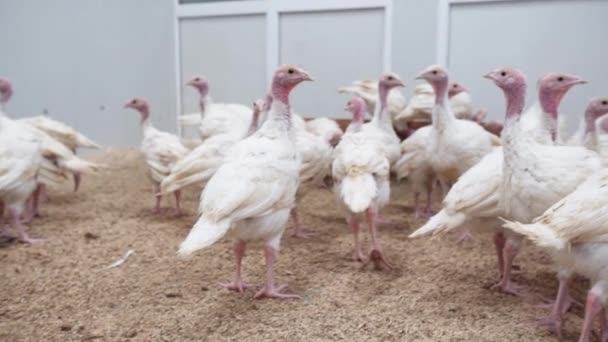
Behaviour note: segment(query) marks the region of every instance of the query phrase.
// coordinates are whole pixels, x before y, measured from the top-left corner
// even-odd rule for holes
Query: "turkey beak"
[[[405,85],[403,81],[399,79],[397,79],[397,84],[395,84],[399,87],[405,87]]]
[[[127,102],[124,106],[124,108],[130,108],[131,106],[131,101]]]
[[[302,73],[302,80],[305,81],[314,81],[314,79],[308,72],[304,71]]]
[[[422,71],[424,72],[420,72],[415,78],[417,80],[424,80],[426,75],[426,71]]]
[[[577,77],[576,79],[572,81],[572,85],[586,84],[589,83],[589,82],[581,78]]]
[[[481,77],[491,80],[494,80],[495,79],[494,76],[494,72],[490,72],[486,74]]]
[[[187,82],[186,85],[195,87],[194,80],[191,80]]]

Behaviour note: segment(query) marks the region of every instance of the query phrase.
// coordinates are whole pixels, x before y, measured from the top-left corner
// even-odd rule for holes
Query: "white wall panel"
[[[492,118],[502,118],[504,113],[504,101],[501,92],[487,80],[480,78],[482,74],[494,68],[502,66],[514,66],[523,70],[529,77],[529,89],[528,104],[536,100],[536,81],[543,73],[551,71],[561,71],[579,74],[591,82],[587,85],[575,87],[566,97],[563,103],[563,113],[567,113],[570,130],[577,125],[589,98],[599,95],[608,95],[608,49],[606,49],[606,34],[608,30],[608,1],[596,0],[562,0],[558,1],[513,1],[461,4],[453,4],[450,15],[449,50],[449,66],[454,77],[471,89],[479,106],[488,108]]]
[[[85,2],[70,0],[38,1],[34,0],[3,0],[0,5],[0,30],[5,33],[0,61],[0,77],[7,77],[13,81],[15,89],[14,97],[6,110],[13,116],[18,117],[41,114],[45,108],[51,117],[64,121],[102,144],[121,145],[135,145],[140,141],[139,120],[135,112],[123,109],[123,104],[132,97],[139,95],[149,97],[152,109],[152,119],[156,126],[169,130],[175,131],[175,96],[173,66],[172,2],[161,0],[110,0]]]
[[[336,89],[357,79],[377,78],[382,71],[383,53],[383,19],[384,11],[380,9],[333,11],[324,12],[288,13],[280,15],[280,63],[297,63],[312,73],[316,80],[298,87],[294,92],[292,102],[294,110],[304,115],[313,117],[317,116],[348,117],[343,109],[348,97],[338,95]]]
[[[217,102],[241,103],[250,106],[254,100],[262,96],[267,92],[265,80],[265,17],[261,15],[207,17],[180,20],[181,42],[182,79],[184,83],[196,75],[203,75],[209,80],[211,97]],[[198,111],[199,95],[193,88],[183,86],[182,98],[183,112],[188,113]]]

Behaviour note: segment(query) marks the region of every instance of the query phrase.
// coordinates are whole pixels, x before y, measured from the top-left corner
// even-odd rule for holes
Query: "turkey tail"
[[[176,174],[172,173],[164,179],[161,183],[161,190],[159,195],[166,195],[190,185],[197,184],[203,184],[207,182],[210,177],[207,173],[197,173],[178,179]]]
[[[371,206],[373,200],[377,195],[377,189],[376,182],[370,174],[360,174],[358,175],[349,175],[342,180],[341,189],[341,195],[345,203],[353,213],[357,213],[362,212]]]
[[[411,159],[412,155],[410,154],[404,154],[395,164],[393,168],[394,169],[396,174],[397,180],[401,180],[408,177],[410,172],[410,169],[407,164],[411,162]]]
[[[193,114],[188,114],[180,115],[179,117],[179,121],[182,127],[183,126],[200,126],[202,119],[201,115],[198,113],[191,113]]]
[[[97,164],[75,157],[65,160],[59,160],[58,163],[59,167],[63,168],[72,172],[75,172],[87,174],[96,173],[105,166]]]
[[[231,225],[231,221],[228,219],[223,219],[216,222],[212,221],[205,216],[201,216],[197,221],[186,238],[181,244],[178,251],[178,255],[182,257],[187,256],[200,249],[206,248],[221,239],[227,232]]]
[[[445,232],[453,229],[458,227],[464,223],[466,219],[466,215],[462,213],[449,214],[443,209],[438,213],[436,214],[427,221],[427,223],[409,235],[409,238],[414,238],[424,236],[431,234],[435,235],[441,232]]]
[[[503,227],[519,234],[523,235],[532,241],[532,242],[541,247],[550,248],[558,250],[562,250],[568,248],[568,243],[556,235],[555,231],[551,229],[548,225],[539,223],[523,224],[518,222],[503,220]]]
[[[82,134],[77,134],[76,137],[76,141],[79,147],[98,149],[102,148],[101,147],[101,146]]]
[[[491,144],[494,146],[500,146],[502,145],[502,141],[499,137],[492,133],[488,133],[490,136]]]

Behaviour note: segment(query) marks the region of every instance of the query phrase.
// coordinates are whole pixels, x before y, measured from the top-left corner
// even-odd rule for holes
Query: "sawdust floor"
[[[413,219],[409,193],[405,185],[393,186],[392,204],[385,209],[385,217],[395,223],[381,227],[381,237],[386,256],[397,269],[387,272],[359,269],[360,265],[350,260],[351,236],[343,218],[335,208],[332,195],[326,191],[315,191],[305,199],[301,217],[306,227],[321,233],[317,238],[306,240],[292,238],[290,228],[284,236],[277,269],[278,282],[288,283],[290,290],[302,295],[302,300],[254,300],[254,289],[239,294],[217,287],[218,282],[232,280],[234,266],[230,241],[224,240],[186,260],[176,258],[177,247],[195,221],[198,195],[197,189],[189,189],[184,196],[186,215],[175,219],[169,211],[159,217],[150,214],[153,199],[142,161],[135,150],[113,150],[92,158],[113,165],[111,169],[98,176],[84,177],[82,190],[74,195],[69,186],[50,190],[49,201],[42,209],[43,217],[30,224],[30,235],[49,239],[44,245],[30,246],[5,241],[0,248],[0,341],[209,341],[232,340],[267,341],[555,341],[554,335],[538,325],[533,318],[547,312],[535,306],[542,296],[553,297],[557,285],[547,257],[528,243],[516,261],[522,268],[516,280],[530,289],[531,295],[523,300],[488,289],[497,277],[491,235],[476,236],[475,240],[458,247],[450,236],[433,239],[408,240],[406,236],[423,222]],[[261,249],[253,247],[244,260],[244,274],[250,282],[262,283],[264,267]],[[576,308],[566,315],[564,334],[566,340],[575,340],[578,335],[583,313],[581,308]],[[130,249],[136,251],[120,268],[105,269]],[[581,280],[574,285],[574,297],[584,301],[586,282]],[[166,208],[174,203],[168,197],[163,203]]]

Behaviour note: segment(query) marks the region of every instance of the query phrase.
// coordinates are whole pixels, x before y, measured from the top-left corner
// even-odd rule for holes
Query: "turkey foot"
[[[497,289],[504,293],[516,296],[523,296],[524,294],[521,286],[518,285],[508,278],[506,281],[503,278],[500,282],[492,286],[491,289],[493,290]]]
[[[365,262],[361,268],[364,269],[370,262],[374,264],[374,269],[377,270],[389,270],[393,268],[386,260],[384,257],[382,252],[378,249],[372,249],[370,252],[368,261]]]
[[[461,244],[467,241],[471,241],[474,239],[473,236],[467,228],[463,228],[457,233],[456,244]]]
[[[253,287],[253,285],[246,283],[243,281],[239,279],[240,280],[235,280],[229,283],[221,283],[219,284],[220,286],[229,290],[241,293],[246,289]]]
[[[281,292],[288,286],[286,285],[282,285],[277,288],[273,286],[266,285],[262,289],[255,294],[254,298],[257,299],[267,298],[282,299],[298,299],[302,298],[298,295],[285,293]]]

